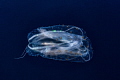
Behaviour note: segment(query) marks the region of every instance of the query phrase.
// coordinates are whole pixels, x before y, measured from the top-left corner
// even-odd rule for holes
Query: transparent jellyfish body
[[[56,25],[52,26],[44,27],[40,27],[36,29],[35,29],[28,34],[28,42],[29,42],[25,50],[25,51],[21,57],[15,59],[18,59],[23,58],[26,54],[27,53],[29,54],[27,55],[34,56],[39,56],[50,59],[63,61],[78,62],[84,62],[88,61],[92,58],[93,54],[92,48],[90,40],[86,35],[85,31],[84,30],[80,28],[75,26],[65,25]]]

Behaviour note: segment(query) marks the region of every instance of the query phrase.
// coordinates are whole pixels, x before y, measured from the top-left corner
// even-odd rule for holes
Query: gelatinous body
[[[80,28],[75,26],[65,25],[54,25],[56,26],[40,27],[32,31],[28,34],[28,41],[29,43],[26,49],[26,53],[27,53],[31,56],[41,56],[45,58],[51,59],[64,61],[79,62],[84,62],[89,61],[92,57],[92,49],[91,44],[89,39],[86,35],[84,30]]]

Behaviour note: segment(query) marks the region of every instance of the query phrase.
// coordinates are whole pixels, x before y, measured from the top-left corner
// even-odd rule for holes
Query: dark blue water
[[[119,58],[120,54],[119,49],[120,51],[120,35],[119,37],[120,31],[120,1],[118,0],[0,0],[0,37],[1,46],[0,48],[1,52],[0,53],[0,80],[120,80],[119,75],[120,60]],[[83,28],[87,33],[87,35],[90,39],[91,40],[94,52],[93,58],[88,62],[84,63],[76,63],[66,62],[51,60],[40,57],[33,57],[26,55],[23,59],[15,60],[14,58],[20,56],[28,43],[26,38],[28,33],[34,29],[41,26],[46,26],[59,25],[57,24],[72,25],[77,26]]]

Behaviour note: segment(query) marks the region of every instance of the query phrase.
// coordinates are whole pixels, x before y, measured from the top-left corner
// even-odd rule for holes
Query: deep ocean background
[[[0,0],[0,45],[1,43],[0,52],[0,80],[120,80],[120,68],[120,58],[119,60],[120,52],[120,18],[120,0]],[[35,29],[42,26],[46,26],[59,25],[57,24],[66,25],[72,25],[83,28],[86,32],[92,43],[93,48],[94,52],[93,57],[89,62],[83,63],[77,63],[58,61],[47,59],[40,57],[34,57],[26,55],[23,59],[16,60],[15,57],[19,57],[21,55],[25,48],[28,43],[26,38],[28,33],[34,29]]]

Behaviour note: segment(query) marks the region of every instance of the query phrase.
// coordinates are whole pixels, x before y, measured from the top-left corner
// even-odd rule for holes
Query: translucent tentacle
[[[24,58],[26,54],[26,47],[25,49],[21,55],[21,57],[15,58],[13,59],[17,59]]]

